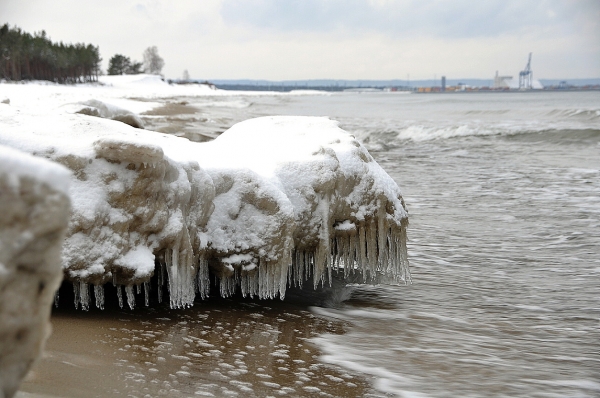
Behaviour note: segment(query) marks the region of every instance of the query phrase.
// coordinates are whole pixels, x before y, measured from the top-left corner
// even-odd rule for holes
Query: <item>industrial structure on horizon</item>
[[[531,70],[531,60],[532,54],[530,51],[529,55],[528,62],[524,70],[519,73],[519,89],[533,89],[532,85],[533,73]]]
[[[449,80],[443,75],[439,81],[435,76],[433,80],[410,81],[408,75],[405,83],[399,80],[379,81],[354,81],[325,79],[321,80],[287,81],[274,82],[270,81],[254,81],[250,80],[234,81],[223,81],[217,82],[216,87],[228,90],[273,91],[309,90],[359,92],[375,92],[379,91],[411,93],[492,92],[542,90],[550,91],[561,90],[600,90],[599,79],[580,79],[588,82],[571,84],[565,80],[557,81],[545,80],[546,87],[538,80],[533,80],[533,72],[531,68],[532,53],[530,51],[527,63],[524,69],[520,71],[518,79],[507,75],[500,75],[497,70],[492,82],[483,79]],[[188,81],[197,83],[201,81]]]
[[[517,89],[521,90],[542,89],[545,87],[538,81],[533,79],[533,73],[531,66],[532,53],[529,53],[528,61],[525,69],[519,72],[519,78],[517,82],[512,76],[500,76],[497,70],[492,88],[493,89]]]

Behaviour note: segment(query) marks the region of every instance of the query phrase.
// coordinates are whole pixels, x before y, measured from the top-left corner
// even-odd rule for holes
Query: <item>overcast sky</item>
[[[242,78],[279,80],[325,78],[342,79],[407,79],[430,79],[444,75],[448,78],[492,78],[497,69],[502,75],[515,75],[526,66],[528,52],[533,52],[532,67],[535,78],[567,79],[600,77],[600,0],[404,0],[95,0],[0,0],[0,22],[18,26],[31,33],[44,29],[53,41],[92,43],[99,46],[105,69],[110,57],[119,53],[140,61],[144,49],[155,44],[165,61],[163,72],[166,77],[178,78],[186,68],[194,79],[237,79]]]

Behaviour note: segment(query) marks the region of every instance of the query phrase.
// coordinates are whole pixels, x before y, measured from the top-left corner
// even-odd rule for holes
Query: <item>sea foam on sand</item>
[[[0,104],[0,144],[60,163],[72,171],[71,184],[72,213],[62,255],[64,276],[74,284],[77,306],[89,308],[92,285],[96,305],[102,309],[104,300],[103,285],[110,282],[118,287],[119,299],[123,302],[123,287],[129,306],[135,306],[134,294],[143,285],[148,298],[150,278],[158,271],[159,284],[168,285],[171,306],[175,308],[191,306],[196,296],[207,297],[209,290],[209,272],[218,277],[222,296],[229,296],[239,288],[243,294],[263,298],[284,297],[287,285],[301,286],[308,280],[313,282],[311,288],[330,283],[335,274],[349,280],[365,282],[380,281],[382,276],[394,284],[409,279],[406,251],[407,214],[398,186],[378,165],[359,142],[328,118],[306,117],[263,117],[239,123],[210,143],[196,143],[173,136],[134,128],[120,122],[73,112],[73,107],[63,105],[86,102],[98,109],[121,96],[144,95],[148,98],[168,97],[182,91],[154,78],[145,78],[140,81],[121,82],[127,89],[100,87],[55,88],[65,96],[52,107],[50,94],[40,107],[27,106],[26,96],[13,85],[6,85],[18,100],[8,105]],[[189,92],[201,95],[205,88],[192,88]],[[140,87],[135,93],[130,90],[135,83]]]

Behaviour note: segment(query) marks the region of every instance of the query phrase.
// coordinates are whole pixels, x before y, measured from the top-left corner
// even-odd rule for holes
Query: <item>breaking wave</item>
[[[595,141],[600,143],[600,129],[586,128],[549,128],[545,126],[479,126],[466,124],[442,127],[438,126],[428,126],[415,124],[395,129],[387,129],[354,131],[350,130],[371,150],[384,150],[400,146],[409,141],[417,142],[476,137],[483,138],[489,136],[504,136],[513,139],[522,139],[526,141],[543,141],[556,142],[567,141],[573,143]]]

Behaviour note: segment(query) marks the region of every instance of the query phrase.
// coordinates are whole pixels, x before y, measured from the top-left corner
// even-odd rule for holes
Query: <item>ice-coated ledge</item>
[[[61,249],[69,218],[69,204],[68,189],[70,174],[67,169],[51,162],[0,145],[0,378],[0,397],[12,397],[33,362],[39,355],[49,332],[50,311],[55,292],[62,279],[61,262]]]
[[[287,285],[301,286],[309,279],[313,285],[329,283],[334,272],[345,277],[359,273],[365,282],[385,277],[393,283],[409,279],[406,251],[407,216],[399,188],[355,139],[327,118],[303,117],[264,117],[239,123],[210,143],[195,143],[178,137],[136,129],[119,122],[77,114],[33,114],[25,110],[0,106],[0,143],[61,163],[73,171],[70,188],[73,210],[63,251],[64,277],[74,283],[78,303],[87,309],[92,285],[97,307],[103,307],[103,285],[108,282],[115,284],[121,300],[123,285],[129,305],[134,306],[134,291],[143,286],[147,296],[150,279],[157,268],[160,283],[168,284],[171,307],[191,306],[196,295],[208,295],[210,272],[219,278],[221,295],[229,296],[239,289],[245,294],[263,298],[284,297]]]

